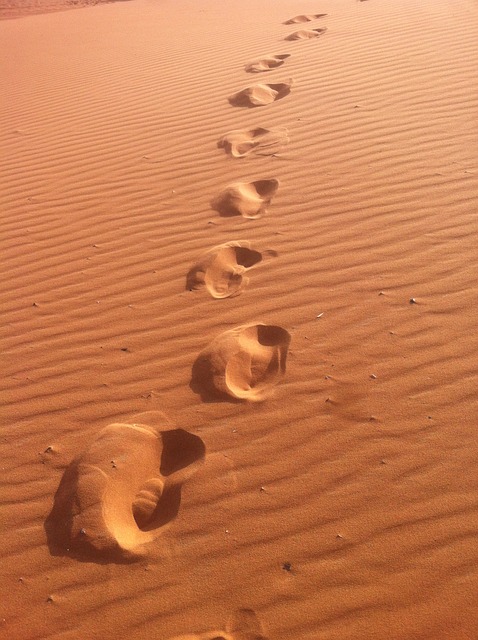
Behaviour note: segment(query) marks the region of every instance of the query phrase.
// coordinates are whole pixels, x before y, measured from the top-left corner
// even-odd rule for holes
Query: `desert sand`
[[[2,78],[1,151],[1,318],[0,637],[10,640],[374,640],[477,640],[478,623],[478,242],[478,6],[475,0],[140,0],[87,6],[54,0],[31,2],[0,3]]]

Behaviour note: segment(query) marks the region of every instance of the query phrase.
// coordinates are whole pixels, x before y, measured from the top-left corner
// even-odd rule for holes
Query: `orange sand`
[[[1,532],[0,637],[15,640],[139,639],[158,640],[476,640],[478,636],[478,313],[477,309],[478,5],[472,0],[136,0],[1,21],[0,26],[2,73],[1,291],[2,349],[0,520]],[[1,3],[3,17],[66,6],[54,0],[48,3]],[[288,40],[297,30],[308,37]]]

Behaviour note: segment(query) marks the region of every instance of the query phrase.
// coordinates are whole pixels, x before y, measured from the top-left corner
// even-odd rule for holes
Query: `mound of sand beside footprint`
[[[245,71],[249,73],[257,73],[269,71],[279,67],[283,65],[286,59],[290,57],[290,54],[277,54],[279,55],[266,56],[257,60],[252,61],[245,66]]]
[[[249,242],[230,241],[214,247],[204,254],[190,270],[187,277],[186,289],[191,290],[200,288],[204,286],[213,298],[219,299],[238,295],[249,282],[246,272],[262,260],[262,254],[252,248]]]
[[[283,327],[261,324],[248,324],[226,331],[215,338],[206,349],[201,352],[194,364],[191,387],[206,399],[211,399],[218,396],[229,396],[236,399],[252,401],[260,401],[268,397],[285,372],[287,355],[291,337]]]
[[[263,631],[262,625],[255,611],[251,609],[239,609],[228,619],[224,630],[213,630],[202,633],[182,635],[169,640],[268,640]]]
[[[258,127],[257,128],[246,130],[233,130],[224,135],[217,143],[218,148],[224,149],[227,154],[237,158],[245,157],[251,154],[270,156],[275,154],[290,142],[288,129],[284,127],[275,127],[270,129]]]
[[[329,14],[323,13],[319,14],[303,14],[299,15],[287,20],[283,24],[287,25],[291,25],[295,24],[306,23],[326,16]]]
[[[225,217],[240,216],[251,219],[256,219],[262,216],[271,202],[279,187],[279,181],[274,178],[269,179],[264,179],[251,182],[240,182],[234,183],[225,188],[221,193],[212,200],[211,204],[212,208],[220,213],[220,215]]]
[[[155,539],[163,527],[178,514],[181,496],[181,486],[195,471],[206,455],[202,439],[181,429],[161,431],[155,427],[139,424],[112,424],[102,430],[84,452],[72,462],[65,472],[54,500],[54,505],[46,524],[50,548],[57,553],[68,553],[92,560],[131,559],[142,554],[144,545]]]
[[[249,108],[265,106],[283,98],[290,93],[292,82],[290,81],[286,83],[258,84],[243,89],[227,98],[232,106]]]
[[[285,39],[287,41],[292,41],[312,39],[317,38],[327,31],[326,27],[315,29],[307,29],[299,30],[288,35]]]

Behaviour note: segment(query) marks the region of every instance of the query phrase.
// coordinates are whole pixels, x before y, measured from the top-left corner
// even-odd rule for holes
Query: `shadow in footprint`
[[[148,425],[132,424],[113,424],[100,431],[87,450],[74,460],[65,471],[55,496],[52,510],[44,524],[51,555],[68,555],[79,560],[99,563],[116,562],[130,562],[143,555],[145,545],[160,535],[162,528],[176,517],[179,511],[182,485],[197,469],[205,458],[205,446],[200,438],[181,429],[161,431]]]
[[[289,35],[284,39],[287,41],[293,41],[311,39],[317,38],[327,31],[326,27],[315,29],[306,30],[308,29],[296,31]]]
[[[291,338],[290,334],[282,327],[262,324],[251,324],[237,327],[219,335],[200,353],[193,366],[190,386],[205,402],[220,401],[261,401],[271,394],[274,387],[285,373],[287,353]]]
[[[221,138],[217,144],[218,148],[223,148],[228,155],[237,158],[245,157],[253,153],[260,155],[269,156],[274,155],[289,143],[288,129],[281,127],[269,129],[259,127],[248,130],[235,130],[228,133]]]
[[[239,295],[250,279],[244,274],[252,267],[262,261],[262,254],[252,249],[250,243],[232,241],[215,247],[203,255],[199,260],[190,270],[187,276],[186,285],[186,290],[195,290],[204,286],[213,298],[220,299]]]
[[[291,80],[287,83],[263,84],[259,84],[248,87],[234,94],[227,99],[232,106],[250,108],[268,105],[283,98],[289,94],[291,90]]]
[[[229,217],[240,216],[250,219],[256,219],[262,216],[266,211],[273,197],[276,193],[279,187],[279,181],[274,178],[272,179],[263,179],[247,183],[243,182],[234,183],[229,186],[215,198],[211,201],[211,207],[219,213],[223,217]]]
[[[266,56],[260,59],[253,61],[245,66],[245,71],[249,73],[257,73],[269,71],[273,69],[277,68],[283,65],[286,59],[290,57],[290,54],[277,54],[279,55]]]

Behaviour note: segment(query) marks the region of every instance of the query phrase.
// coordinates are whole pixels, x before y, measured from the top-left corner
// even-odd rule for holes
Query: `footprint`
[[[329,15],[325,13],[321,14],[299,15],[292,18],[284,22],[283,24],[288,25],[303,23],[306,23]]]
[[[291,80],[287,83],[265,84],[258,84],[250,86],[234,94],[227,99],[232,106],[250,108],[268,105],[287,96],[290,93],[292,81]]]
[[[171,640],[268,640],[264,634],[262,626],[254,610],[244,608],[236,611],[226,625],[226,630],[211,631],[203,633],[183,635],[175,637]]]
[[[241,215],[245,218],[252,219],[258,218],[267,211],[267,208],[278,189],[280,182],[276,179],[264,179],[251,182],[238,182],[230,185],[214,199],[211,203],[212,208],[217,211],[224,217],[229,217]]]
[[[302,40],[316,38],[322,35],[328,28],[324,27],[322,28],[306,30],[301,30],[294,32],[285,38],[285,40],[290,41]]]
[[[273,69],[279,67],[284,64],[285,60],[290,57],[290,54],[281,54],[277,55],[267,56],[261,59],[253,61],[245,66],[245,71],[251,73],[256,73],[268,71]]]
[[[217,246],[204,254],[188,273],[186,288],[192,290],[205,286],[212,297],[218,299],[234,296],[240,294],[242,290],[248,283],[249,279],[245,274],[248,270],[261,261],[263,257],[261,253],[252,249],[249,242],[240,242],[232,241]]]
[[[112,424],[100,431],[87,450],[72,462],[65,472],[55,497],[53,508],[45,523],[50,549],[55,555],[69,553],[75,557],[92,561],[128,561],[144,554],[143,545],[152,541],[161,533],[161,529],[178,514],[181,498],[181,486],[197,469],[205,458],[205,446],[200,438],[181,429],[163,430],[143,424]]]
[[[200,394],[203,400],[208,401],[223,399],[227,396],[241,400],[260,401],[267,397],[285,372],[287,353],[291,338],[290,334],[282,327],[262,324],[241,325],[225,332],[215,338],[206,349],[201,352],[193,367],[191,389]]]
[[[236,158],[244,157],[252,153],[259,155],[274,155],[290,142],[287,128],[280,127],[271,129],[258,128],[247,130],[235,130],[230,132],[225,135],[218,141],[217,146],[224,149],[226,153]]]

